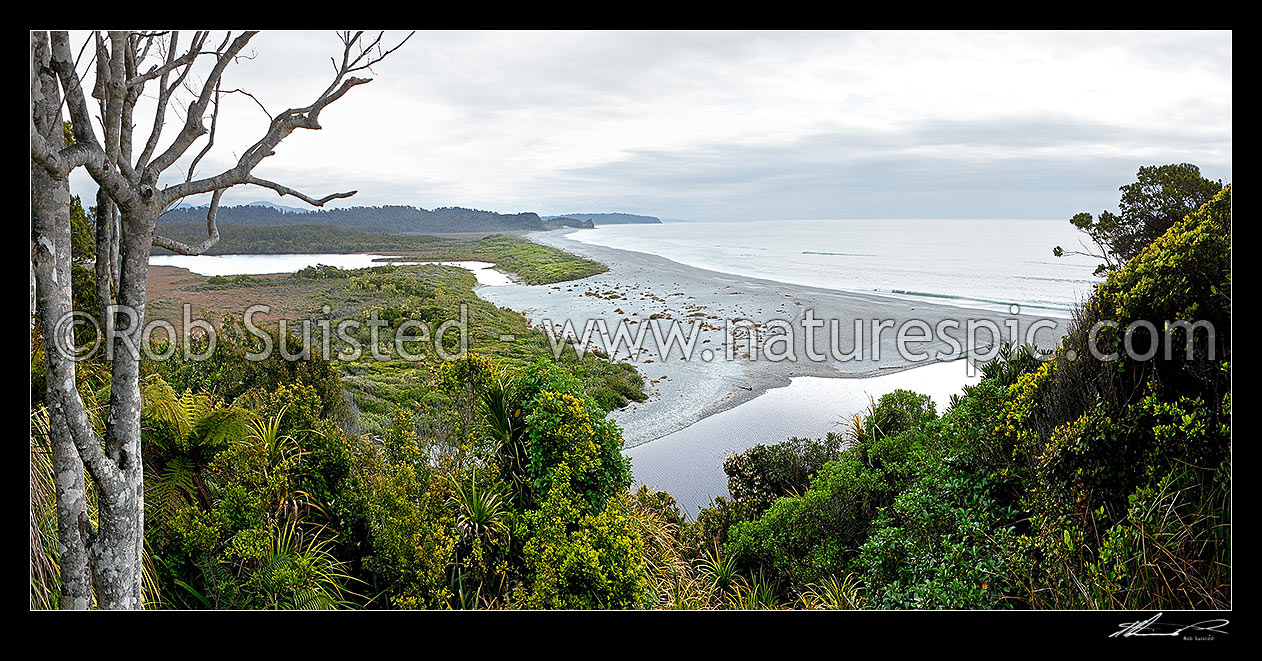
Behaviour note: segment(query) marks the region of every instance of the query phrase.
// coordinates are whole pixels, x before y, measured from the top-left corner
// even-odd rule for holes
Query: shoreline
[[[609,413],[623,429],[625,450],[654,441],[751,400],[800,376],[859,379],[896,373],[945,361],[932,355],[950,351],[948,342],[920,342],[916,350],[930,354],[926,360],[911,362],[898,354],[890,328],[871,336],[864,330],[857,339],[852,322],[921,320],[933,326],[945,320],[960,320],[959,340],[963,340],[965,320],[988,320],[1007,333],[1011,323],[1023,338],[1033,323],[1045,319],[1056,325],[1037,334],[1039,346],[1056,346],[1067,329],[1068,319],[1004,312],[860,292],[840,291],[712,271],[675,262],[659,255],[585,243],[565,237],[580,230],[568,228],[530,233],[528,239],[607,265],[609,272],[553,285],[513,285],[478,289],[479,297],[522,314],[534,326],[562,327],[568,320],[578,335],[589,320],[606,320],[615,338],[614,322],[624,322],[633,333],[645,322],[704,322],[696,342],[714,351],[726,350],[716,320],[749,319],[762,326],[772,319],[798,324],[809,309],[815,319],[838,320],[832,342],[844,350],[863,344],[864,356],[857,360],[801,361],[808,354],[804,336],[794,336],[792,351],[797,360],[774,361],[757,358],[729,360],[682,360],[682,351],[668,344],[665,357],[650,333],[633,363],[644,377],[649,399]],[[632,357],[625,352],[613,352],[613,357],[625,361]],[[990,348],[979,341],[974,351]]]
[[[814,274],[807,276],[799,269],[791,268],[773,274],[764,269],[743,267],[727,252],[694,254],[688,251],[670,253],[671,242],[659,246],[667,252],[655,252],[651,239],[647,244],[638,240],[652,238],[635,235],[601,236],[599,232],[570,232],[563,239],[576,243],[657,255],[686,266],[741,277],[770,280],[803,287],[871,294],[889,298],[1006,312],[1010,303],[999,293],[988,290],[973,296],[956,293],[918,291],[920,283],[897,282],[884,282],[882,287],[861,285],[856,282],[847,283],[826,278],[830,284],[822,285]],[[1074,302],[1032,301],[1027,299],[1021,306],[1027,314],[1067,318],[1071,317]],[[877,257],[877,254],[869,254],[860,246],[855,246],[856,253],[803,250],[799,253],[805,257],[815,255],[847,255],[855,257]],[[721,238],[724,232],[733,230],[729,227],[716,228],[715,234]],[[793,262],[798,253],[782,254],[782,258]],[[853,271],[853,265],[837,265],[844,271]],[[619,245],[626,238],[634,247]],[[1065,282],[1088,282],[1069,278]],[[864,282],[870,285],[876,284],[865,277]],[[832,265],[818,265],[819,268],[832,268]],[[791,223],[811,222],[807,221],[787,221]],[[719,259],[726,254],[729,259]]]
[[[644,378],[648,399],[610,412],[610,416],[623,427],[626,450],[652,442],[755,399],[802,376],[848,379],[873,378],[960,359],[966,355],[933,356],[949,348],[944,342],[920,343],[918,350],[932,355],[914,362],[897,354],[893,331],[887,328],[873,335],[863,328],[857,338],[852,322],[922,320],[931,325],[946,319],[983,319],[1005,328],[1004,320],[1015,320],[1019,334],[1034,321],[1048,318],[1057,328],[1039,332],[1040,346],[1053,346],[1065,332],[1068,319],[1023,315],[874,293],[824,289],[714,271],[675,262],[660,255],[585,243],[567,237],[579,229],[565,228],[529,233],[528,240],[605,264],[609,271],[584,278],[545,285],[527,285],[494,265],[495,275],[508,275],[512,283],[485,284],[477,271],[465,265],[479,280],[472,291],[477,297],[520,314],[533,326],[542,327],[546,321],[554,330],[568,321],[579,335],[589,320],[604,320],[615,337],[623,324],[631,332],[642,333],[645,339],[635,357],[624,351],[611,352],[616,360],[633,364]],[[749,320],[764,332],[769,321],[800,322],[806,310],[822,319],[838,320],[835,337],[816,345],[825,351],[831,343],[839,354],[862,343],[864,354],[859,360],[808,360],[804,337],[796,337],[791,347],[795,360],[778,361],[741,352],[748,347],[737,332],[734,351],[728,357],[724,324],[730,320]],[[701,349],[701,360],[682,360],[682,350],[668,344],[665,356],[645,327],[679,325],[689,327],[701,321],[695,348]],[[406,260],[405,250],[347,252],[356,256],[371,255],[377,264]],[[976,349],[984,352],[990,344],[979,342]]]

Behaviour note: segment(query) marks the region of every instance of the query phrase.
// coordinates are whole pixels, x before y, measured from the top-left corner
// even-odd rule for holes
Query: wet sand
[[[511,285],[478,288],[479,297],[522,313],[534,324],[560,330],[568,320],[578,335],[593,321],[592,343],[604,346],[594,321],[603,320],[612,338],[620,325],[632,336],[646,329],[633,357],[624,343],[612,355],[634,363],[646,381],[649,399],[613,412],[611,416],[622,426],[627,449],[667,436],[707,417],[754,399],[769,389],[787,386],[794,377],[870,377],[928,365],[944,356],[957,358],[967,353],[966,324],[991,322],[1001,330],[1000,342],[1027,337],[1030,325],[1045,319],[1048,323],[1035,336],[1038,346],[1055,347],[1065,333],[1067,320],[984,310],[863,293],[828,290],[716,272],[680,264],[655,255],[581,243],[565,238],[574,228],[530,234],[532,240],[602,262],[611,269],[603,274],[556,285]],[[769,352],[751,351],[740,325],[757,327],[760,336],[781,331],[780,323],[793,328],[791,340],[761,345]],[[679,344],[659,346],[653,331],[654,325],[664,338],[674,323],[683,339],[695,330],[697,339],[687,360]],[[985,358],[995,342],[986,330],[979,330],[973,344],[973,354]],[[907,334],[903,345],[912,353],[924,355],[922,361],[899,355],[897,331],[902,326]],[[920,327],[904,325],[911,320],[923,321],[930,330],[930,341],[908,341],[922,336]],[[808,313],[824,324],[808,333],[801,324]],[[878,334],[872,323],[886,326]],[[847,360],[858,348],[863,354]],[[856,334],[855,320],[863,324]],[[729,331],[735,340],[728,347]]]

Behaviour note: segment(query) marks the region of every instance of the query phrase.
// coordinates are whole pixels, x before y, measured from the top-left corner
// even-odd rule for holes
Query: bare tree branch
[[[216,89],[214,101],[214,108],[207,143],[203,149],[199,152],[190,164],[185,181],[191,180],[195,173],[197,165],[208,152],[213,148],[216,134],[220,105],[220,92]]]
[[[76,144],[61,150],[62,166],[70,169],[81,165],[87,167],[100,186],[105,186],[113,198],[121,205],[134,205],[140,202],[129,181],[115,169],[110,168],[104,149],[98,141],[91,125],[91,116],[71,58],[68,32],[51,32],[51,68],[57,73],[66,98],[66,106],[71,116],[71,126]]]
[[[84,42],[79,51],[79,52],[74,61],[74,70],[78,70],[79,63],[82,59],[84,53],[87,49],[88,44],[92,42],[93,37],[89,36]],[[89,69],[85,69],[83,75],[79,77],[80,86],[82,84],[82,80],[87,76]],[[66,98],[64,95],[57,110],[60,111],[65,104]],[[91,67],[95,59],[95,50],[92,59],[88,61],[88,66]]]
[[[323,109],[343,96],[350,88],[372,81],[364,78],[346,77],[349,72],[361,69],[380,61],[388,54],[394,52],[407,38],[386,52],[374,54],[368,48],[360,49],[358,54],[353,54],[363,32],[359,32],[352,36],[348,32],[341,36],[343,43],[342,64],[338,66],[333,81],[313,103],[305,107],[287,109],[274,117],[265,136],[245,151],[239,159],[236,166],[218,175],[165,188],[162,192],[165,205],[187,196],[208,192],[238,184],[251,183],[251,172],[263,159],[274,154],[275,147],[296,128],[320,130],[319,115]],[[380,41],[380,35],[368,47],[373,47]],[[294,195],[305,200],[312,200],[309,196]]]
[[[149,160],[152,156],[156,148],[163,130],[169,102],[173,92],[181,86],[191,71],[193,63],[191,58],[183,67],[175,81],[168,86],[169,71],[160,75],[159,90],[154,121],[148,140],[135,166],[137,170],[145,170]],[[195,34],[188,53],[200,53],[210,33],[200,31]],[[168,58],[172,58],[177,49],[179,32],[172,32]]]
[[[401,47],[415,34],[414,30],[392,48],[382,51],[380,46],[384,33],[380,32],[370,43],[361,47],[358,55],[348,63],[345,73],[350,73],[361,70],[369,69],[375,64],[381,61]],[[362,35],[362,31],[351,38],[347,32],[342,39],[348,53],[350,46],[358,41]],[[377,52],[373,55],[373,51]]]
[[[120,168],[134,183],[138,183],[138,177],[131,163],[133,144],[134,125],[133,121],[135,105],[142,91],[141,87],[128,87],[124,80],[121,85],[123,100],[122,120],[120,138],[120,154],[119,158]],[[128,78],[135,76],[143,59],[143,55],[137,53],[138,38],[133,34],[127,33],[124,38],[125,50],[124,56],[125,70],[124,75]],[[145,52],[147,52],[151,39],[145,39]]]
[[[220,238],[216,223],[216,218],[224,188],[214,191],[207,216],[207,228],[208,238],[198,244],[190,245],[168,238],[154,235],[153,246],[164,248],[183,255],[200,255],[217,243]]]
[[[41,60],[51,57],[51,48],[43,32],[32,32],[30,37],[31,45],[29,102],[29,129],[32,158],[49,172],[50,176],[58,177],[70,171],[64,168],[60,156],[60,149],[55,149],[46,139],[36,124],[36,117],[41,114],[39,109],[47,100],[43,91],[43,82],[41,78],[41,71],[48,71]]]
[[[136,49],[136,44],[143,42],[144,44],[143,50],[135,54],[135,62],[137,68],[129,71],[129,80],[137,76],[139,63],[144,61],[147,57],[148,53],[154,42],[156,37],[153,35],[148,35],[134,32],[129,34],[130,43],[129,50],[134,53]]]
[[[229,94],[238,93],[246,96],[253,100],[260,109],[266,114],[269,119],[273,116],[266,108],[259,99],[249,92],[239,88],[229,90],[217,90],[218,93]]]
[[[107,50],[105,46],[104,39],[99,31],[94,31],[93,35],[96,45],[94,59],[95,57],[95,79],[91,97],[103,102],[107,97],[108,73],[109,59]]]
[[[352,191],[341,193],[330,194],[322,198],[316,199],[286,186],[266,180],[251,176],[243,183],[255,185],[271,189],[283,196],[292,196],[302,200],[314,206],[321,207],[331,200],[347,198],[355,195],[357,191]]]
[[[98,143],[91,124],[91,117],[87,107],[80,81],[74,69],[74,64],[66,62],[69,55],[69,38],[66,32],[52,32],[50,38],[52,53],[50,66],[57,72],[62,84],[66,106],[71,116],[71,126],[76,143]]]
[[[111,31],[109,35],[110,43],[109,59],[105,63],[107,67],[107,76],[105,80],[105,97],[106,111],[104,117],[105,154],[111,163],[117,165],[120,161],[121,146],[120,148],[123,108],[124,82],[126,74],[125,66],[126,34],[118,31]]]
[[[158,175],[185,153],[196,139],[207,132],[203,119],[206,108],[209,104],[225,68],[232,60],[234,55],[240,52],[257,32],[245,32],[233,40],[227,50],[221,53],[213,69],[207,78],[197,99],[191,104],[182,129],[168,149],[152,161],[146,169],[145,180],[152,184],[156,184]]]
[[[266,135],[245,151],[233,168],[215,176],[168,187],[162,190],[163,200],[168,204],[176,199],[241,184],[250,183],[251,172],[263,159],[274,154],[273,149],[296,128],[319,129],[318,116],[322,109],[342,96],[352,87],[369,82],[369,79],[350,78],[343,81],[342,86],[331,93],[327,93],[306,108],[282,112],[274,118]]]
[[[194,32],[193,47],[178,58],[173,57],[176,51],[179,32],[174,30],[171,34],[171,40],[166,62],[161,65],[155,65],[143,74],[130,78],[127,82],[128,87],[138,87],[151,80],[165,77],[173,71],[183,66],[193,63],[198,56],[212,53],[201,51],[200,46],[204,43],[207,33],[200,31]]]

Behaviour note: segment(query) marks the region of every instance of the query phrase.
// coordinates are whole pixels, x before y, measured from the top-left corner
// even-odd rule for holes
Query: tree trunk
[[[58,322],[72,313],[69,201],[69,182],[52,178],[39,168],[32,168],[32,220],[37,309],[43,322],[49,404],[57,491],[63,608],[90,608],[94,588],[98,607],[106,609],[136,609],[142,607],[143,499],[143,463],[141,459],[139,363],[145,304],[148,259],[156,218],[123,217],[120,251],[121,271],[117,306],[132,313],[120,312],[114,320],[118,332],[112,344],[105,347],[111,359],[111,393],[104,448],[108,463],[117,468],[92,475],[100,495],[97,530],[93,530],[86,511],[84,466],[70,433],[70,416],[78,416],[78,429],[88,428],[82,402],[78,399],[74,359],[58,347],[72,347],[74,329]]]
[[[142,566],[144,509],[143,468],[140,440],[141,396],[139,386],[139,362],[144,319],[148,264],[156,217],[136,217],[125,213],[121,219],[120,254],[120,278],[117,298],[119,307],[132,312],[114,315],[112,323],[117,335],[109,351],[112,358],[112,383],[105,441],[105,454],[119,469],[112,482],[100,486],[107,497],[101,499],[99,529],[91,547],[93,576],[100,608],[140,608],[142,604]]]
[[[112,336],[110,316],[104,313],[113,300],[112,293],[117,286],[116,263],[117,235],[115,231],[113,204],[104,188],[98,188],[95,214],[96,228],[96,243],[95,272],[97,280],[97,296],[102,312],[102,328],[103,338]]]
[[[60,607],[64,609],[87,609],[92,605],[92,588],[86,544],[80,534],[81,526],[89,525],[86,504],[86,482],[83,463],[73,443],[66,420],[65,389],[75,389],[74,363],[57,353],[56,347],[69,345],[64,331],[58,339],[58,321],[71,313],[71,277],[69,203],[70,198],[68,180],[52,178],[39,166],[32,168],[31,206],[33,261],[37,281],[35,304],[43,323],[42,331],[46,350],[46,396],[49,404],[52,459],[56,492],[61,586]]]
[[[58,527],[58,544],[61,587],[59,607],[63,609],[86,609],[91,607],[93,594],[87,546],[80,532],[82,526],[88,525],[85,468],[73,440],[67,415],[83,416],[73,422],[87,426],[86,415],[78,398],[74,362],[55,351],[55,347],[72,344],[73,328],[59,328],[58,321],[67,317],[72,311],[70,196],[68,175],[52,176],[42,165],[31,162],[31,227],[32,311],[42,317],[46,362],[46,389]],[[46,65],[50,56],[47,41],[36,35],[33,39],[33,76],[38,76],[32,108],[32,126],[49,141],[63,140],[64,130],[60,115],[60,91],[56,78]]]

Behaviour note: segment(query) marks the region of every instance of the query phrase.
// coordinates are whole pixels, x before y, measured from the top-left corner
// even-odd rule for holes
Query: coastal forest
[[[143,608],[164,609],[1218,609],[1231,608],[1231,187],[1219,185],[1150,236],[1127,230],[1128,211],[1160,195],[1141,186],[1120,216],[1074,217],[1108,259],[1092,295],[1075,310],[1071,331],[1053,352],[1012,345],[984,367],[981,381],[943,403],[906,389],[883,396],[836,433],[759,445],[725,460],[729,495],[688,518],[669,493],[632,487],[630,464],[609,411],[647,396],[635,368],[598,355],[551,357],[545,336],[517,314],[477,299],[473,274],[451,267],[390,265],[352,271],[319,266],[288,275],[191,278],[188,291],[272,295],[314,316],[378,315],[387,320],[386,343],[405,318],[440,323],[465,306],[476,332],[463,359],[410,361],[245,359],[263,341],[226,318],[210,359],[142,359],[138,367],[143,475]],[[228,227],[220,248],[269,252],[391,249],[438,259],[486,259],[528,283],[563,283],[601,272],[603,266],[505,233],[476,238],[390,235],[413,211],[385,208],[359,230],[328,227],[289,232],[266,221]],[[49,401],[42,317],[31,324],[30,607],[64,607]],[[95,208],[72,202],[75,308],[93,313]],[[112,366],[100,357],[76,362],[77,392],[99,437],[105,434]],[[88,479],[85,525],[97,525],[104,511]],[[1117,355],[1112,361],[1091,358],[1089,341]],[[1177,321],[1207,321],[1217,333],[1209,336]],[[151,315],[177,314],[154,301]],[[272,324],[270,342],[287,341]]]

